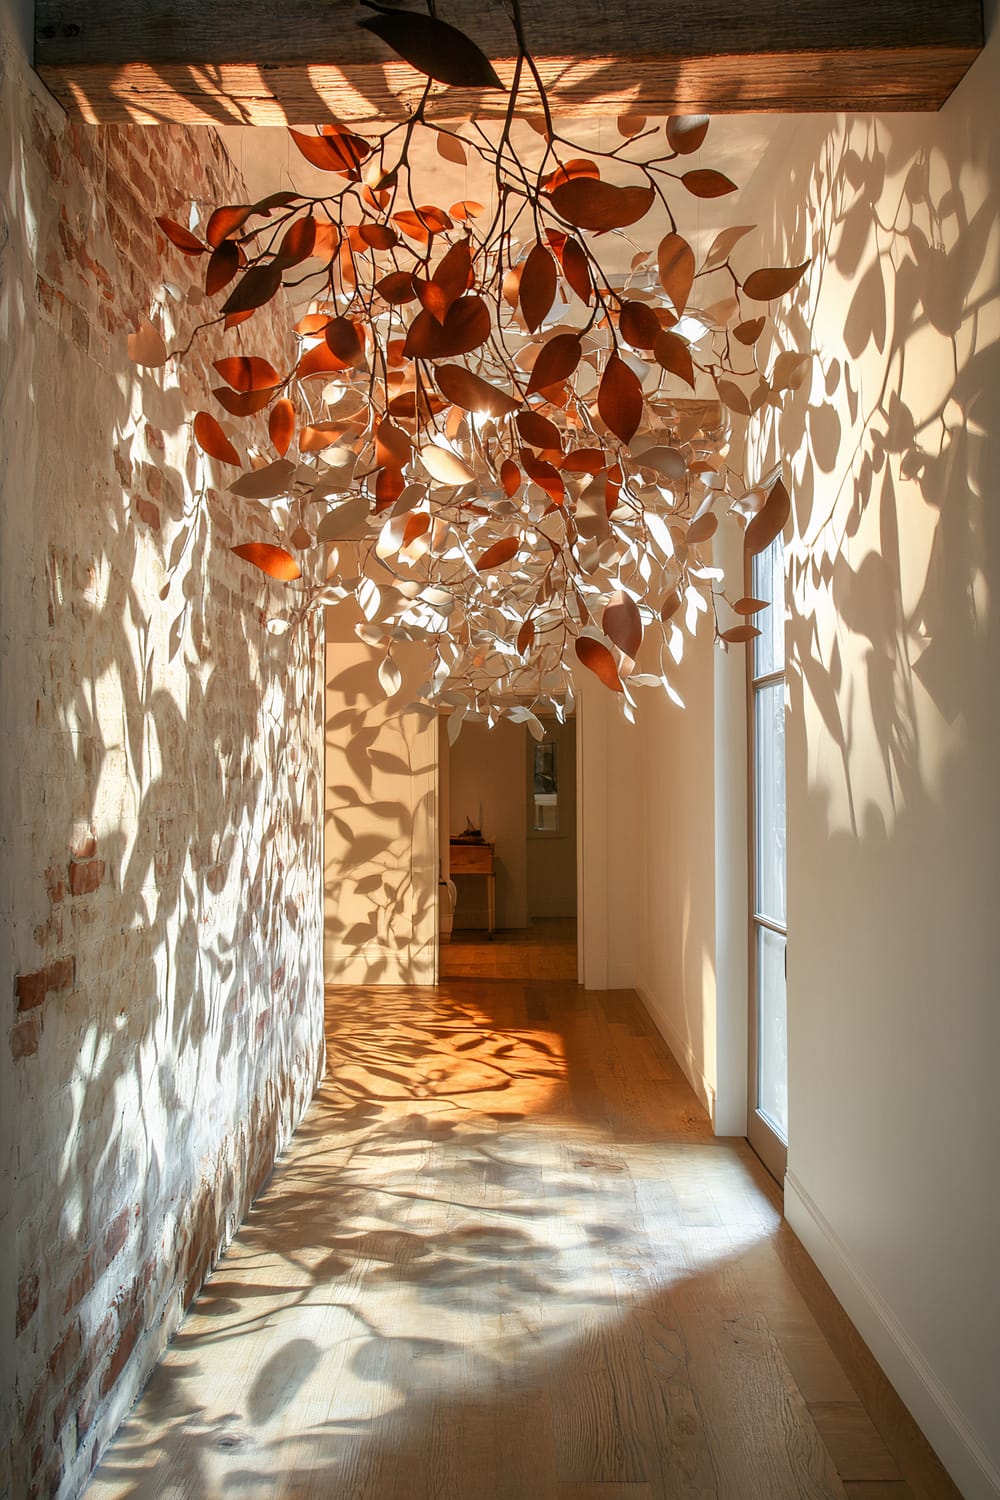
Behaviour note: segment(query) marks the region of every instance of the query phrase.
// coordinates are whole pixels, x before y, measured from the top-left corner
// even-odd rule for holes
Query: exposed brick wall
[[[322,668],[319,621],[277,638],[263,630],[264,611],[280,603],[281,590],[229,554],[229,543],[261,534],[261,508],[231,498],[194,448],[187,419],[192,403],[205,404],[207,358],[188,374],[137,371],[127,360],[124,340],[158,288],[168,322],[190,327],[191,309],[162,290],[164,274],[185,287],[189,265],[161,238],[152,216],[213,195],[238,201],[241,189],[213,131],[67,126],[7,46],[0,151],[3,184],[16,184],[0,225],[0,433],[2,885],[0,1124],[11,1128],[0,1180],[10,1291],[0,1341],[9,1323],[17,1367],[0,1405],[13,1424],[0,1496],[75,1496],[190,1300],[247,1208],[312,1093],[322,1060],[321,891]],[[257,326],[253,351],[276,352]]]

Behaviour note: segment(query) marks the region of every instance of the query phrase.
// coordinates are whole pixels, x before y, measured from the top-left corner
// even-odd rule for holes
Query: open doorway
[[[503,721],[493,728],[466,721],[454,745],[449,743],[446,717],[439,723],[439,854],[443,881],[439,888],[440,930],[438,974],[442,980],[479,977],[577,981],[577,722],[547,719],[545,740],[536,743],[523,725]]]

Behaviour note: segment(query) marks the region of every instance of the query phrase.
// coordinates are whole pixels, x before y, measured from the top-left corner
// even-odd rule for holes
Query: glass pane
[[[558,783],[557,744],[544,742],[535,745],[533,767],[533,830],[540,832],[558,832]]]
[[[753,622],[763,633],[754,639],[754,676],[762,676],[782,669],[784,665],[784,563],[782,539],[780,535],[765,551],[754,557],[752,567],[752,591],[754,597],[769,602],[770,607],[753,617]]]
[[[757,913],[780,925],[786,924],[786,868],[784,682],[779,681],[755,690],[755,749],[756,889],[755,896]]]
[[[783,1140],[787,1142],[787,1042],[786,1019],[785,938],[761,927],[758,931],[757,975],[758,1043],[758,1109],[769,1121]]]

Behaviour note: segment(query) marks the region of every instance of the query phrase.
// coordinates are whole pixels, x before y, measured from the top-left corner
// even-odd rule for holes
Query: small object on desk
[[[478,837],[474,840],[464,835],[450,838],[450,876],[479,875],[485,876],[487,884],[488,922],[489,938],[493,939],[495,928],[495,844]]]

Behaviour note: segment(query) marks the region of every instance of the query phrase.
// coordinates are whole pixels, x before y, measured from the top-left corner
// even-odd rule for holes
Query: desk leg
[[[495,877],[493,873],[487,875],[488,915],[489,939],[493,939],[495,928]]]

